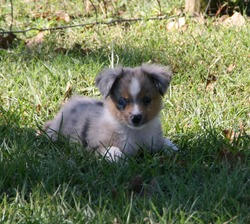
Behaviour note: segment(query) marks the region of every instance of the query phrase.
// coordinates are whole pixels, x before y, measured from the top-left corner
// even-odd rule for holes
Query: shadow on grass
[[[250,167],[249,162],[249,154],[246,150],[249,145],[249,137],[242,138],[238,145],[238,150],[242,150],[242,156],[233,160],[226,155],[220,154],[221,147],[230,146],[219,135],[216,130],[210,130],[205,133],[191,133],[178,139],[178,143],[183,151],[170,155],[160,153],[155,155],[144,154],[131,159],[127,164],[111,164],[106,161],[88,154],[81,148],[70,145],[67,141],[63,142],[53,143],[43,135],[37,136],[35,130],[20,127],[15,125],[1,124],[0,130],[0,199],[7,198],[12,202],[18,193],[22,195],[23,199],[29,201],[32,196],[39,194],[39,199],[58,195],[63,196],[63,200],[73,207],[76,199],[83,204],[91,198],[95,206],[99,206],[100,200],[107,200],[122,210],[125,201],[129,201],[132,190],[138,200],[145,198],[152,202],[161,215],[162,208],[166,206],[176,211],[181,209],[187,212],[201,212],[203,220],[213,220],[211,212],[215,214],[221,212],[221,207],[225,208],[230,215],[239,215],[239,210],[247,218],[250,191],[249,184]],[[236,149],[231,147],[231,154]],[[150,207],[150,203],[142,206]],[[143,196],[140,192],[146,192]]]
[[[22,128],[17,125],[2,124],[0,127],[0,157],[1,161],[0,165],[1,188],[0,192],[3,193],[5,188],[13,187],[12,190],[29,180],[33,187],[35,182],[46,182],[50,185],[56,187],[64,182],[70,182],[74,185],[83,184],[82,179],[84,175],[94,171],[97,176],[99,171],[105,176],[102,166],[109,167],[119,166],[119,164],[111,164],[98,158],[85,152],[83,148],[70,144],[67,140],[58,142],[52,142],[43,134],[37,135],[37,131],[29,128]],[[182,151],[168,155],[161,153],[153,155],[142,153],[128,161],[131,163],[131,174],[138,173],[143,173],[150,178],[152,165],[156,167],[159,166],[156,175],[162,175],[172,168],[177,171],[176,175],[180,175],[179,171],[186,170],[187,174],[186,179],[188,179],[202,167],[205,169],[214,166],[214,168],[226,165],[229,170],[242,165],[243,167],[249,165],[249,148],[250,140],[248,135],[243,136],[233,146],[228,140],[221,137],[217,130],[207,130],[207,132],[199,133],[190,133],[177,139],[177,143],[180,147]],[[96,182],[95,177],[92,181]]]
[[[135,46],[131,45],[133,44],[122,45],[118,43],[114,44],[111,48],[111,44],[103,43],[101,47],[96,47],[93,43],[93,46],[87,47],[82,45],[78,43],[73,44],[73,46],[68,48],[58,47],[56,42],[49,40],[44,40],[39,46],[35,46],[31,48],[28,48],[24,46],[16,46],[18,54],[12,55],[18,57],[29,63],[30,60],[35,60],[48,61],[48,59],[51,61],[55,60],[57,57],[62,58],[68,58],[80,60],[85,64],[90,61],[106,66],[110,66],[111,62],[111,56],[113,52],[114,56],[114,66],[118,61],[118,65],[127,66],[137,66],[143,63],[148,62],[159,63],[167,65],[170,64],[171,59],[167,51],[159,51],[149,44],[150,45],[141,47]]]

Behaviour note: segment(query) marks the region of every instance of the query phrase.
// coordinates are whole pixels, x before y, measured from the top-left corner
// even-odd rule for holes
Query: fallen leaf
[[[227,139],[231,142],[232,142],[240,136],[240,133],[238,132],[233,131],[233,130],[232,130],[227,129],[223,130],[223,133],[226,139]]]
[[[5,37],[2,35],[0,35],[0,48],[5,49],[9,48],[8,47],[7,41]]]
[[[12,44],[15,39],[16,39],[16,35],[12,33],[10,33],[6,36],[2,35],[0,35],[0,48],[4,49],[8,49]]]
[[[230,74],[235,68],[237,66],[233,63],[232,65],[231,63],[227,69],[227,70]]]
[[[41,104],[37,104],[36,107],[36,111],[39,112],[41,111]]]
[[[206,86],[206,90],[209,91],[214,91],[215,89],[215,82],[217,81],[217,77],[214,75],[209,75],[207,79]]]
[[[11,45],[16,38],[16,35],[12,33],[10,33],[5,37],[7,38],[5,38],[9,46]]]
[[[53,12],[49,11],[40,13],[36,13],[31,16],[36,19],[39,18],[41,18],[49,20],[49,21],[54,19],[58,21],[63,21],[68,23],[70,21],[70,17],[69,14],[61,10],[59,11]]]
[[[175,30],[181,28],[185,25],[186,25],[186,21],[185,17],[182,17],[177,20],[177,21],[175,20],[168,22],[167,27],[166,27],[168,31]]]
[[[55,13],[55,17],[57,21],[63,21],[68,23],[70,20],[70,16],[68,15],[69,14],[63,11],[58,11],[56,12]]]
[[[46,19],[44,18],[50,18],[51,12],[50,11],[46,11],[48,12],[36,13],[32,14],[31,17],[35,19],[42,18]]]
[[[236,26],[240,27],[244,25],[245,25],[246,22],[244,17],[241,14],[237,12],[236,12],[230,17],[225,19],[222,23],[223,25],[232,26]]]
[[[206,86],[206,91],[215,91],[215,87],[215,83],[210,81],[211,80],[208,80]],[[213,92],[215,93],[217,92]]]
[[[31,38],[26,41],[26,46],[29,48],[37,47],[39,45],[44,41],[45,32],[41,31],[43,32],[39,32],[37,35],[37,36]]]
[[[244,133],[245,132],[245,128],[246,124],[244,122],[240,121],[239,128],[241,133]]]
[[[64,102],[65,102],[71,97],[72,93],[72,87],[70,82],[67,82],[66,89],[64,95]]]
[[[225,138],[229,140],[231,143],[238,139],[240,137],[246,132],[245,127],[246,124],[242,121],[240,121],[239,124],[239,131],[235,131],[230,129],[225,129],[222,131]]]

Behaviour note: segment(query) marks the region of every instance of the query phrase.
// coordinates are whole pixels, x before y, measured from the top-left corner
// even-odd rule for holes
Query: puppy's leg
[[[108,161],[113,162],[118,162],[123,155],[122,151],[117,147],[113,146],[107,149],[103,148],[102,150],[99,150],[100,154],[104,156]]]
[[[50,120],[46,122],[43,128],[43,129],[46,133],[49,138],[53,141],[56,141],[58,138],[58,132],[52,129],[51,126],[52,125],[54,120]]]
[[[176,151],[180,150],[176,147],[178,146],[175,146],[169,139],[165,138],[164,138],[164,144],[163,149],[165,152],[169,152],[170,149],[171,151],[171,149],[175,151]]]

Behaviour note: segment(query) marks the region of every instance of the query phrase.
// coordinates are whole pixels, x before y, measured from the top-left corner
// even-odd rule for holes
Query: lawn
[[[11,27],[13,31],[29,29],[35,27],[39,29],[88,23],[123,18],[143,18],[138,21],[83,26],[40,32],[33,30],[23,33],[16,33],[17,37],[6,49],[0,48],[0,223],[197,223],[250,223],[250,50],[250,19],[245,17],[244,25],[226,23],[220,18],[188,17],[182,14],[184,1],[135,1],[84,1],[90,4],[83,5],[82,1],[69,2],[63,1],[50,1],[46,4],[41,1],[13,1],[13,20],[10,1],[0,1],[0,28],[7,30]],[[174,75],[171,85],[164,99],[164,107],[161,114],[162,125],[165,135],[174,141],[181,151],[167,155],[160,153],[153,155],[142,153],[125,163],[110,163],[85,151],[81,147],[64,142],[52,142],[43,134],[42,129],[45,122],[54,117],[61,105],[72,95],[78,94],[100,98],[100,94],[95,86],[95,77],[102,68],[119,65],[126,66],[137,66],[144,62],[171,65]],[[162,19],[149,19],[160,15],[166,17]],[[179,27],[173,21],[185,21]]]

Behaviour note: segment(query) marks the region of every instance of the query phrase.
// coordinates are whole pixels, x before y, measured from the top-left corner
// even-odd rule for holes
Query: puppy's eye
[[[122,97],[118,100],[118,104],[119,108],[125,108],[128,102],[128,100]]]
[[[151,103],[152,99],[149,97],[145,97],[141,99],[143,100],[142,101],[144,105],[147,105]]]

